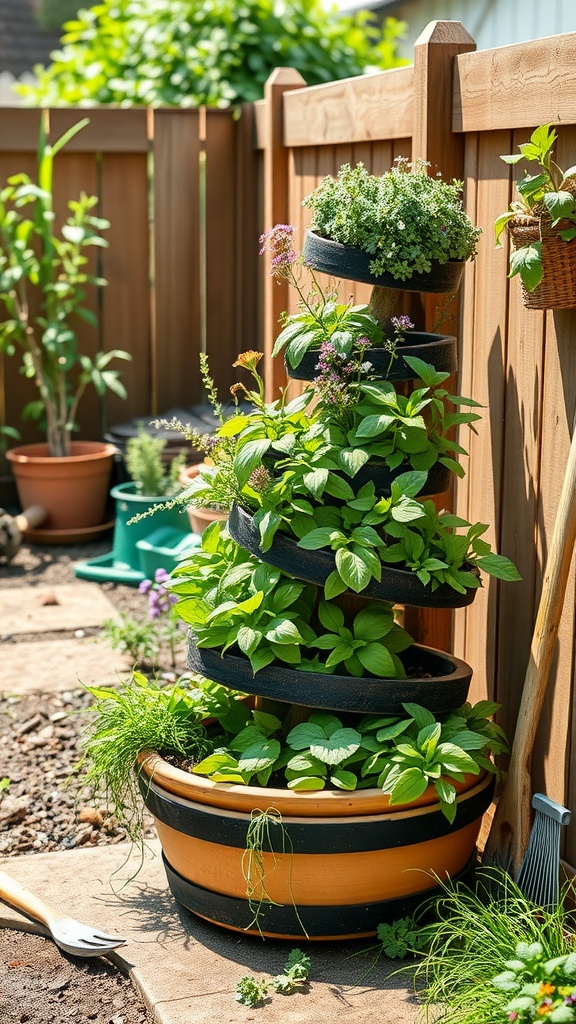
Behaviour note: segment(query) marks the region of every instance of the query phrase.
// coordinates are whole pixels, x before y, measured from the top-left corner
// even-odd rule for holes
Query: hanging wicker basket
[[[528,309],[565,309],[576,308],[576,239],[569,242],[562,240],[558,232],[571,224],[567,221],[562,222],[554,228],[542,217],[519,214],[508,223],[508,230],[515,250],[520,249],[539,241],[542,241],[542,254],[543,276],[541,283],[532,291],[528,291],[521,281],[523,303]]]

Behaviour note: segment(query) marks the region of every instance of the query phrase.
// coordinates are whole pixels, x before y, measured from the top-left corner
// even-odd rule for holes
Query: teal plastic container
[[[147,538],[161,527],[167,527],[191,534],[186,509],[180,505],[167,510],[159,507],[168,499],[161,497],[154,497],[137,494],[135,482],[129,481],[113,487],[110,492],[115,501],[116,516],[115,521],[112,552],[77,564],[74,569],[76,577],[97,581],[112,581],[137,586],[146,576],[142,570],[140,553],[137,543]],[[148,511],[152,512],[136,522],[129,522],[135,517]]]

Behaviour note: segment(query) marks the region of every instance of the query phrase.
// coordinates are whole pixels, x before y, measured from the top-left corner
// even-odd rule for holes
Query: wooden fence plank
[[[574,77],[574,66],[576,59],[576,32],[457,56],[455,64],[452,125],[455,132],[481,131],[527,127],[550,122],[573,123],[576,98],[576,83]]]
[[[483,419],[478,426],[478,435],[469,436],[468,502],[469,520],[491,524],[487,539],[496,546],[499,533],[499,517],[501,505],[501,476],[504,383],[506,371],[507,291],[506,253],[495,250],[490,228],[497,214],[507,207],[509,199],[509,177],[506,167],[498,157],[510,143],[510,133],[491,133],[480,138],[477,168],[478,172],[477,223],[483,227],[475,271],[475,294],[474,335],[463,336],[462,371],[468,375],[468,360],[472,367],[470,396],[484,405]],[[496,662],[498,616],[497,612],[498,582],[484,578],[483,587],[466,613],[466,639],[465,658],[473,667],[474,673],[471,691],[471,700],[494,695]]]
[[[201,340],[200,305],[199,191],[199,111],[162,109],[154,112],[154,265],[155,269],[152,338],[153,401],[155,410],[162,412],[171,407],[185,407],[199,401],[200,383],[198,362]]]
[[[286,96],[284,102],[284,144],[289,147],[325,144],[350,143],[403,137],[411,133],[413,112],[413,67],[404,67],[366,76],[361,76],[296,91]]]
[[[262,300],[259,248],[259,238],[262,232],[260,209],[259,203],[261,187],[259,176],[261,172],[261,156],[254,147],[254,104],[243,104],[239,121],[233,123],[236,144],[235,163],[234,215],[235,219],[235,330],[237,339],[238,351],[249,349],[263,350],[262,324],[259,318]]]
[[[102,156],[100,190],[102,214],[112,222],[107,235],[109,246],[102,254],[103,273],[109,283],[103,294],[101,326],[103,347],[108,350],[116,348],[129,351],[133,361],[114,364],[120,369],[128,395],[125,401],[112,394],[106,399],[106,424],[110,426],[126,422],[136,416],[146,416],[159,410],[153,404],[151,372],[150,331],[150,298],[147,157],[143,154],[119,154],[109,153]]]

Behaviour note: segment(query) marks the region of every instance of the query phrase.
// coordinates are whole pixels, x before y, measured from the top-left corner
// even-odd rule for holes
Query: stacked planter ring
[[[492,775],[469,776],[457,786],[457,812],[451,825],[442,814],[435,789],[431,785],[415,803],[390,806],[389,799],[380,789],[299,792],[219,783],[183,772],[149,752],[140,757],[140,790],[154,818],[162,844],[169,886],[176,899],[195,914],[228,929],[258,933],[275,938],[298,939],[332,940],[374,935],[380,922],[404,916],[436,888],[435,878],[462,877],[473,862],[481,820],[492,799],[494,784]],[[402,656],[408,678],[396,680],[308,673],[275,663],[253,675],[248,659],[237,649],[225,653],[198,648],[191,633],[189,647],[189,668],[225,685],[274,700],[347,713],[401,714],[403,702],[419,703],[435,713],[451,711],[466,702],[472,669],[448,653],[413,644]],[[334,567],[333,553],[302,551],[293,539],[278,533],[269,551],[262,552],[251,516],[234,506],[228,522],[228,531],[240,546],[291,575],[321,587]],[[410,572],[384,567],[383,581],[362,591],[360,598],[435,607],[460,607],[470,603],[477,592],[472,588],[464,596],[445,586],[431,593]],[[254,814],[272,810],[282,818],[270,825],[271,849],[262,851],[266,891],[272,902],[262,901],[255,923],[253,902],[248,902],[243,864],[248,826]],[[427,344],[421,338],[439,339],[448,362],[442,368],[455,371],[455,339],[420,335],[420,355]],[[397,359],[395,379],[409,379],[414,373]],[[314,264],[319,269],[350,278],[349,271]],[[445,280],[430,291],[446,291],[458,286]],[[440,474],[435,492],[445,489],[446,479]],[[302,373],[314,372],[302,362]],[[369,462],[364,469],[371,480]],[[252,897],[258,902],[258,885]]]

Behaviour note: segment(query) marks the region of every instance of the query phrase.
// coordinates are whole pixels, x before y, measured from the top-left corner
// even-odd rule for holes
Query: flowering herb
[[[443,264],[451,260],[466,260],[475,256],[480,232],[472,223],[463,208],[461,196],[462,182],[445,182],[439,177],[429,177],[423,160],[411,165],[405,158],[398,158],[395,167],[380,177],[369,174],[361,162],[353,168],[347,163],[340,168],[337,178],[326,177],[314,192],[306,197],[303,204],[313,210],[312,228],[324,237],[363,250],[371,255],[370,272],[376,276],[387,272],[400,282],[410,280],[415,273],[428,273],[434,261]]]
[[[351,358],[355,364],[360,348],[379,347],[390,351],[392,363],[399,342],[403,341],[404,332],[413,327],[408,317],[394,317],[391,322],[392,335],[387,338],[368,306],[338,302],[334,287],[325,293],[312,269],[304,264],[302,257],[294,248],[294,230],[292,226],[279,224],[261,237],[261,254],[267,251],[271,253],[270,271],[273,276],[286,281],[297,291],[300,310],[296,315],[283,315],[283,328],[277,339],[272,353],[274,357],[284,350],[287,363],[296,370],[308,351],[318,349],[327,356],[326,343],[330,343],[332,360],[336,357],[341,359],[341,368]],[[310,276],[311,285],[305,286],[305,272]]]
[[[576,1021],[576,953],[572,952],[550,959],[546,957],[542,945],[538,942],[521,942],[516,947],[514,958],[505,963],[506,970],[492,980],[492,985],[501,991],[515,995],[503,1008],[502,1019],[519,1024],[536,1024],[543,1019],[555,1023]]]

